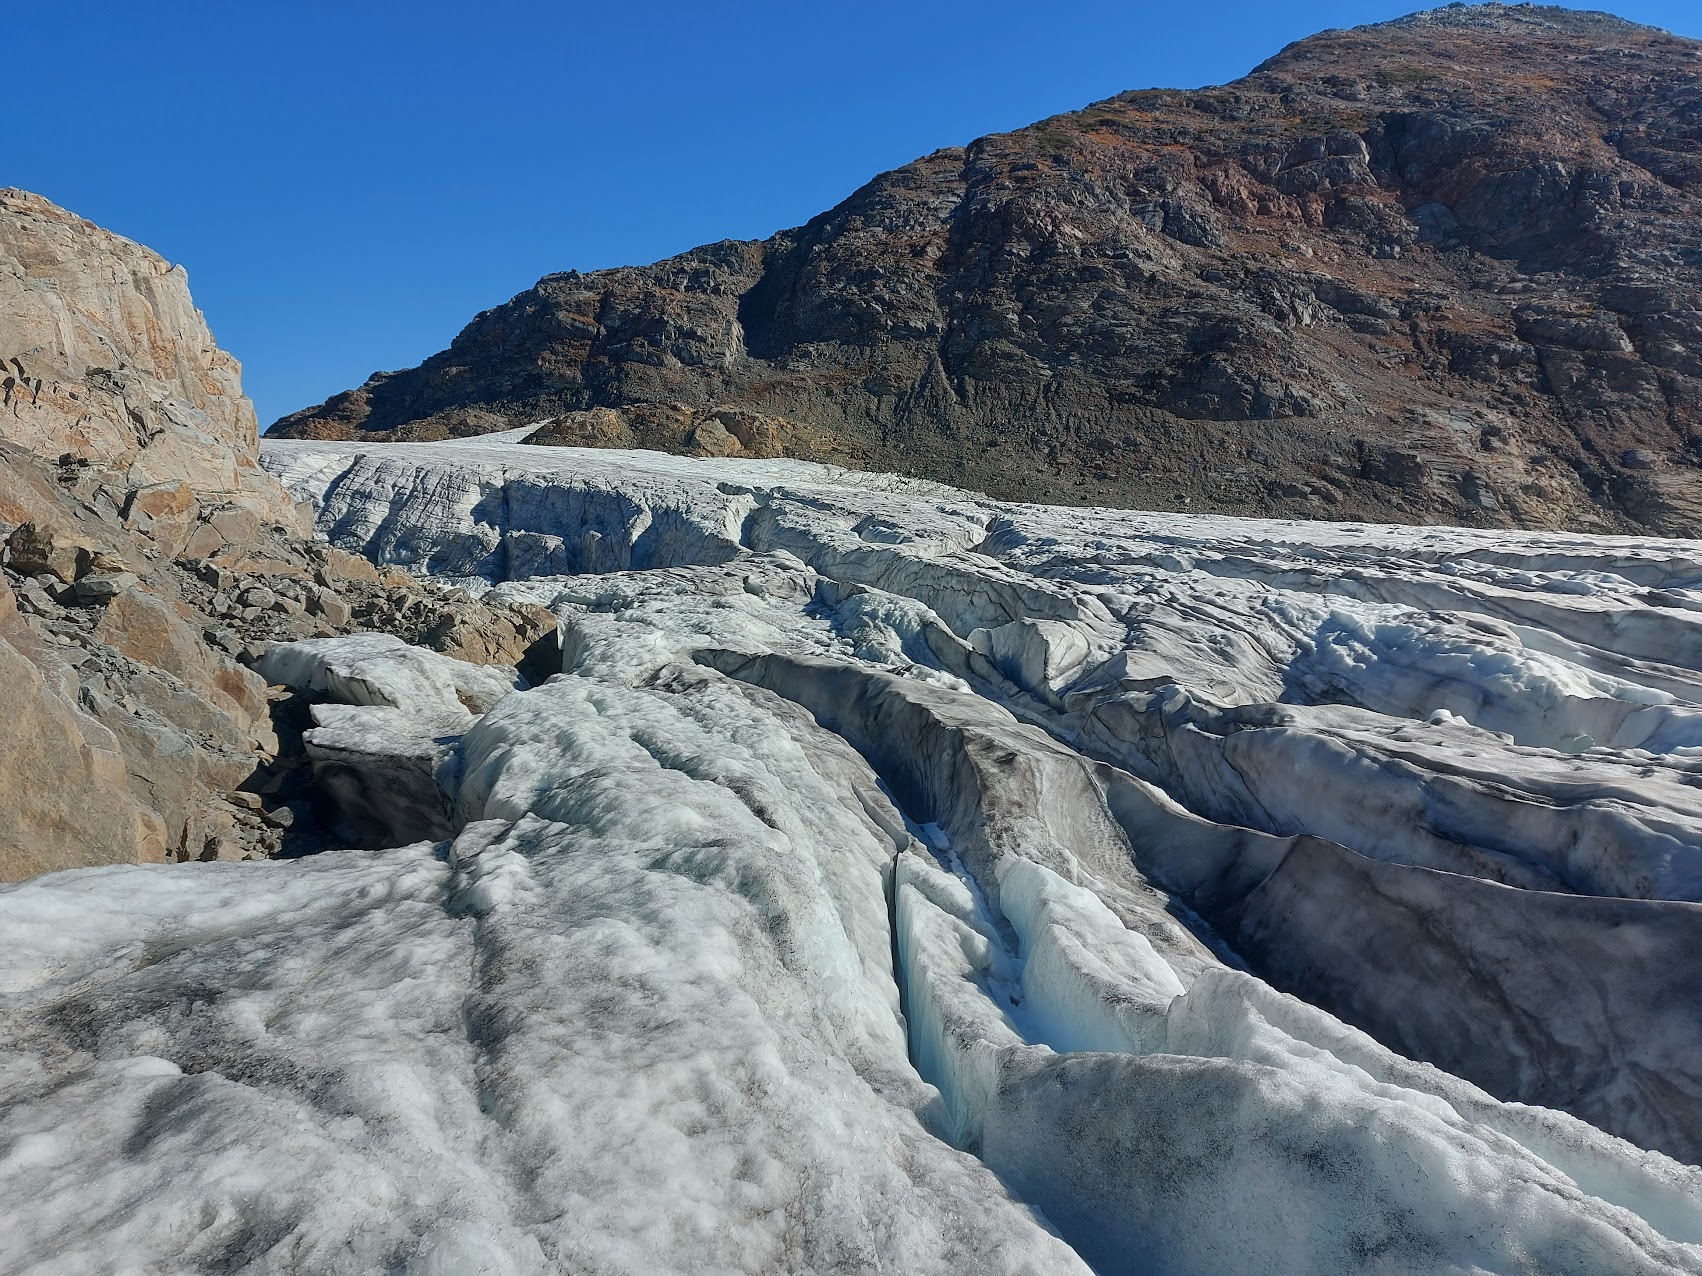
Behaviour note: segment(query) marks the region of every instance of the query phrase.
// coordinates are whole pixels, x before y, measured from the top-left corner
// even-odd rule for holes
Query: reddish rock
[[[76,707],[76,681],[67,668],[42,646],[19,616],[11,590],[0,581],[0,681],[7,689],[7,708],[0,721],[0,881],[11,881],[58,869],[98,864],[163,862],[166,856],[165,829],[158,815],[140,804],[132,795],[123,757],[112,734]]]
[[[143,517],[153,520],[165,518],[181,518],[189,514],[197,505],[194,490],[185,482],[168,482],[132,489],[123,507],[123,517],[129,522]]]
[[[260,677],[205,645],[199,633],[161,599],[132,588],[110,602],[94,632],[96,637],[136,661],[171,674],[225,712],[243,732],[252,732],[267,721],[266,687]]]
[[[226,546],[225,538],[216,529],[205,522],[194,528],[178,552],[178,556],[185,560],[194,561],[207,559]]]
[[[212,512],[206,519],[206,523],[223,537],[226,544],[238,547],[250,546],[260,538],[262,522],[253,510],[237,506],[228,506]]]
[[[5,540],[9,564],[16,573],[30,576],[49,574],[68,584],[89,571],[96,552],[94,546],[85,538],[67,529],[42,526],[33,522],[26,522],[17,527]]]
[[[875,179],[811,222],[759,242],[719,242],[646,267],[551,274],[512,300],[474,317],[446,351],[276,423],[273,433],[307,438],[434,439],[550,421],[532,441],[664,449],[685,454],[779,454],[931,477],[1013,499],[1304,517],[1324,484],[1331,517],[1702,533],[1702,75],[1702,44],[1608,16],[1544,6],[1471,4],[1301,40],[1226,87],[1130,92],[1027,128],[938,151]],[[1391,450],[1420,458],[1413,470],[1378,463]]]
[[[380,576],[379,569],[364,557],[329,546],[323,546],[318,548],[323,558],[322,566],[316,575],[320,583],[333,588],[340,582],[379,584]]]
[[[189,294],[186,273],[151,251],[26,191],[0,188],[0,329],[7,337],[0,435],[42,457],[72,456],[123,476],[124,486],[189,483],[204,499],[224,499],[289,525],[297,519],[292,501],[258,468],[256,424],[252,406],[241,390],[239,363],[217,345]]]

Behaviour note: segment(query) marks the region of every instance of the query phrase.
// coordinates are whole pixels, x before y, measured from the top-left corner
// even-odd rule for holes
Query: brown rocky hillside
[[[276,423],[278,436],[425,440],[552,420],[539,440],[713,454],[788,455],[939,478],[1006,498],[1298,516],[1702,533],[1702,43],[1597,13],[1493,4],[1447,8],[1303,40],[1223,88],[1131,92],[1072,114],[935,153],[879,177],[807,225],[760,242],[720,242],[647,267],[558,274],[474,319],[446,351]]]

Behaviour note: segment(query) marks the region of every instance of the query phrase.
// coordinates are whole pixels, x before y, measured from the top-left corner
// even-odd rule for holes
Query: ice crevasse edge
[[[633,1271],[1702,1271],[1695,979],[1702,804],[1692,778],[1702,740],[1702,547],[1691,543],[1299,524],[1000,506],[932,485],[806,466],[547,449],[486,440],[455,445],[268,444],[266,461],[344,548],[551,606],[562,620],[564,676],[512,693],[485,671],[355,638],[296,644],[269,655],[267,674],[349,702],[320,706],[327,748],[380,776],[414,764],[444,804],[452,839],[288,863],[78,871],[6,890],[0,1169],[18,1225],[0,1238],[0,1266],[22,1270]]]

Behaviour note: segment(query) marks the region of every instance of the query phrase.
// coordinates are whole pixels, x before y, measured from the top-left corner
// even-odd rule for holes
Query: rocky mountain
[[[0,460],[0,874],[0,896],[0,1272],[126,1273],[869,1273],[1702,1276],[1702,554],[1693,540],[1098,511],[998,502],[939,483],[794,461],[535,446],[511,434],[420,443],[272,439],[257,449],[233,375],[163,262],[38,200],[0,207],[0,244],[20,244],[0,314],[63,310],[65,325],[0,324],[18,360]],[[685,421],[762,441],[770,419],[663,404],[608,412],[623,430]],[[28,256],[43,223],[60,256]]]
[[[547,440],[715,455],[793,456],[947,479],[1005,498],[1164,509],[1545,527],[1702,531],[1702,186],[1695,124],[1702,112],[1702,45],[1601,14],[1526,5],[1455,6],[1303,40],[1222,88],[1137,91],[1016,131],[941,150],[875,179],[814,221],[761,242],[715,243],[647,267],[558,274],[472,321],[446,351],[279,421],[269,433],[296,438],[437,439],[551,419]]]

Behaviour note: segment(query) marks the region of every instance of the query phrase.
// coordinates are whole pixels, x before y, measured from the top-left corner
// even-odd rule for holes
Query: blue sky
[[[943,3],[576,3],[329,0],[150,0],[149,4],[52,0],[11,9],[0,29],[1,184],[30,188],[183,264],[219,341],[239,356],[262,423],[361,382],[372,369],[406,367],[443,346],[470,317],[554,270],[646,262],[716,238],[756,238],[809,219],[885,167],[1133,88],[1223,83],[1312,30],[1386,19],[1419,7],[1409,0],[1160,0]],[[1702,37],[1702,7],[1693,0],[1616,0],[1598,8]]]

